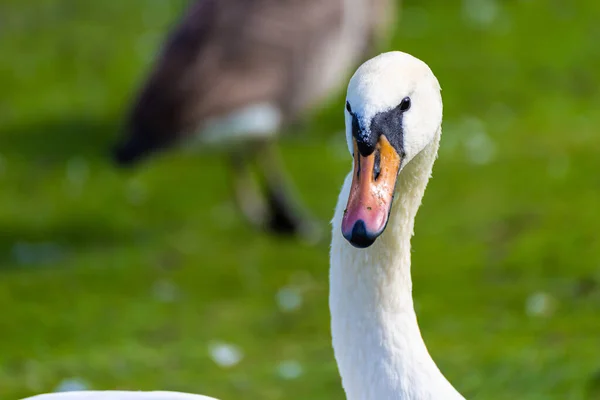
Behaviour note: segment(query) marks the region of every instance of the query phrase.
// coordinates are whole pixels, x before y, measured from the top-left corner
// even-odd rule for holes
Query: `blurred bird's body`
[[[343,83],[351,69],[370,55],[375,43],[386,34],[394,15],[393,0],[199,0],[193,3],[180,23],[171,33],[139,93],[127,119],[126,136],[116,151],[116,159],[122,164],[131,164],[156,151],[178,143],[187,146],[194,141],[200,148],[226,150],[235,170],[235,188],[239,205],[250,220],[261,227],[281,232],[297,233],[305,228],[286,194],[282,169],[272,146],[278,133],[287,126],[303,117]],[[249,186],[248,168],[255,162],[263,178],[267,195],[261,196]]]

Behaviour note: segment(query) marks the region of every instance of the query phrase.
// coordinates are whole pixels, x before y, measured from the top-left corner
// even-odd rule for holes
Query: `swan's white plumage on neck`
[[[405,96],[412,98],[412,108],[405,114],[404,131],[404,142],[406,153],[397,181],[394,200],[385,232],[370,247],[361,249],[351,246],[341,233],[341,223],[350,190],[352,174],[347,176],[340,194],[332,224],[330,291],[333,345],[345,392],[349,400],[390,400],[463,399],[444,377],[430,356],[422,339],[413,305],[412,294],[410,244],[415,218],[436,158],[441,134],[442,105],[439,84],[427,65],[407,53],[394,52],[381,55],[369,61],[359,68],[349,84],[347,99],[355,113],[367,123],[376,114],[397,106]],[[349,120],[346,112],[349,147],[352,153],[352,132],[348,126]]]

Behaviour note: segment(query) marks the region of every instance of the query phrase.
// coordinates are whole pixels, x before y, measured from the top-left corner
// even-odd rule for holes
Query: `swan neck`
[[[330,303],[334,351],[348,400],[381,399],[422,399],[433,398],[456,399],[461,398],[443,376],[428,353],[420,333],[413,305],[410,269],[410,241],[413,234],[414,220],[422,199],[437,153],[440,131],[437,138],[404,167],[398,178],[395,198],[386,229],[373,245],[365,249],[355,249],[342,237],[340,225],[351,180],[350,174],[346,179],[338,204],[333,222],[330,280]]]

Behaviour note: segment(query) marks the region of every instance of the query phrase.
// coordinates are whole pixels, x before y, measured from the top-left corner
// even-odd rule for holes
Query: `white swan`
[[[347,176],[339,197],[333,221],[330,281],[330,303],[334,352],[339,368],[344,389],[349,400],[454,400],[463,398],[443,376],[428,353],[420,333],[413,305],[410,269],[410,240],[413,233],[414,218],[418,209],[436,157],[441,134],[442,104],[438,81],[425,63],[405,53],[390,51],[366,62],[356,71],[348,86],[346,110],[346,136],[349,149],[354,158],[354,170]],[[74,392],[38,396],[31,399],[46,400],[209,400],[204,396],[163,392]]]
[[[405,53],[390,52],[371,59],[359,68],[349,83],[346,108],[346,136],[349,149],[354,158],[354,171],[347,176],[339,197],[333,221],[330,280],[330,304],[332,324],[333,347],[348,400],[423,400],[430,399],[451,400],[463,398],[444,377],[428,353],[420,333],[413,305],[410,266],[410,244],[415,218],[436,158],[441,134],[442,104],[439,82],[425,63]]]

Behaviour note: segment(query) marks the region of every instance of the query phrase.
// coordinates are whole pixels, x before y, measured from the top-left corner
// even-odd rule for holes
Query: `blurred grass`
[[[55,388],[64,378],[83,378],[92,388],[184,390],[229,399],[343,399],[330,344],[327,298],[328,260],[326,243],[314,247],[259,235],[244,225],[231,204],[228,174],[220,157],[173,152],[131,172],[116,171],[105,157],[118,130],[123,107],[143,75],[164,31],[179,13],[184,1],[83,2],[71,0],[38,0],[35,4],[13,0],[0,0],[0,302],[0,399],[12,399]],[[598,203],[600,184],[598,172],[600,79],[600,6],[597,2],[468,0],[457,2],[406,0],[394,45],[427,61],[442,83],[445,103],[445,128],[441,153],[418,220],[413,255],[414,292],[422,331],[431,353],[449,379],[466,397],[486,399],[600,399],[600,247]],[[325,224],[331,216],[338,188],[350,164],[341,135],[340,100],[318,115],[302,135],[288,138],[283,148],[287,164],[305,201]],[[208,345],[215,340],[239,345],[245,357],[234,368],[222,369],[209,358]],[[285,314],[277,308],[277,290],[288,285],[302,294],[302,308]],[[298,379],[284,380],[276,368],[284,360],[297,360],[304,371]]]

